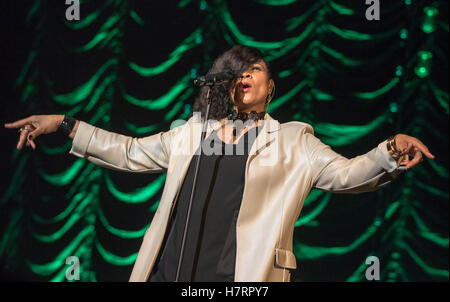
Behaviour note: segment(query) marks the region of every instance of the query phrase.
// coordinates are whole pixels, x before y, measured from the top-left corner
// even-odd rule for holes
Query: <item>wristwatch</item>
[[[72,131],[75,125],[76,121],[76,119],[72,117],[64,115],[64,118],[60,125],[58,129],[58,131],[66,135],[69,135]]]

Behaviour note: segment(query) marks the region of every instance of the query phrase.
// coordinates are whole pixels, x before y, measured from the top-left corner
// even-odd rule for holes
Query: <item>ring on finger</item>
[[[22,133],[22,131],[28,131],[29,129],[28,130],[27,126],[23,127],[22,127],[17,131],[20,133]]]

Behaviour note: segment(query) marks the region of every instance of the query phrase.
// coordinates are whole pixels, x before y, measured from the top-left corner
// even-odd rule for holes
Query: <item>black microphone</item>
[[[229,69],[225,69],[227,70],[218,73],[197,77],[194,81],[194,85],[199,86],[206,86],[221,85],[226,83],[232,80],[235,76],[234,72]]]

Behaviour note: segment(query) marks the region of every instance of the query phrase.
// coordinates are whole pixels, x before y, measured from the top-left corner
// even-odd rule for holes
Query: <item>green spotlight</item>
[[[191,79],[195,79],[197,76],[197,70],[194,68],[193,67],[190,71],[190,77]]]
[[[206,1],[204,0],[202,0],[200,3],[200,10],[205,10],[207,5]]]
[[[425,6],[424,11],[422,26],[422,30],[427,34],[429,34],[435,31],[436,27],[436,17],[438,13],[439,12],[437,8],[433,7],[426,7]]]
[[[402,39],[406,39],[408,36],[408,30],[404,28],[402,30],[401,28],[400,34],[400,38]]]
[[[418,54],[418,60],[414,70],[415,70],[416,75],[421,78],[427,77],[430,73],[431,69],[431,65],[432,53],[428,51],[419,51]]]
[[[394,102],[390,104],[390,111],[394,113],[398,111],[398,107],[397,103]]]

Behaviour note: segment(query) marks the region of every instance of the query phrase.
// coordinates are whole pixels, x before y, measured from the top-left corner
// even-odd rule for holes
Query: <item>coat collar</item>
[[[279,130],[280,128],[280,123],[276,120],[271,117],[267,112],[264,117],[264,121],[263,130],[267,133],[271,133]],[[219,129],[226,121],[229,117],[230,116],[227,116],[218,121],[216,120],[208,120],[207,130],[206,137],[213,131]],[[202,123],[203,122],[203,118],[202,117],[200,122],[199,114],[194,114],[193,118],[192,119],[193,122],[198,122]]]
[[[250,153],[249,157],[256,155],[258,151],[269,145],[274,139],[276,136],[277,132],[280,128],[280,124],[277,119],[273,119],[267,112],[264,117],[264,122],[263,127],[260,132],[253,144]],[[207,130],[205,138],[209,136],[213,131],[219,129],[227,120],[230,117],[228,116],[219,121],[215,120],[208,120]],[[200,114],[199,112],[194,115],[193,120],[198,122],[200,119]],[[197,141],[196,146],[200,145],[200,140]],[[202,118],[200,122],[203,122],[203,118]]]

